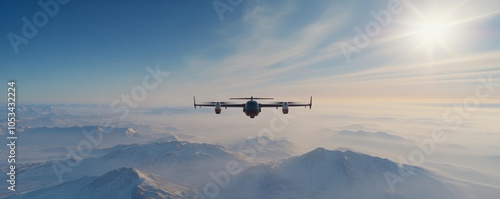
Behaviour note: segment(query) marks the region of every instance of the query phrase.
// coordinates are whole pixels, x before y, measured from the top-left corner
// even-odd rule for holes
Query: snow
[[[65,182],[78,179],[83,177],[101,175],[111,170],[123,167],[132,167],[144,170],[149,173],[164,176],[177,183],[188,183],[196,185],[210,180],[208,173],[211,171],[216,171],[226,167],[227,162],[233,160],[237,161],[242,165],[246,164],[245,160],[240,159],[237,155],[225,151],[223,147],[204,143],[191,143],[184,141],[173,141],[171,142],[157,142],[146,144],[119,145],[112,148],[95,152],[96,156],[90,156],[82,159],[76,167],[70,167],[70,172],[63,173],[62,178]],[[58,160],[38,163],[20,164],[18,166],[19,173],[16,177],[21,181],[31,182],[29,184],[25,183],[18,188],[20,192],[25,191],[30,191],[39,188],[51,186],[58,184],[58,179],[53,167],[61,168],[61,165],[67,166],[66,160]]]
[[[305,154],[270,164],[260,164],[246,168],[239,174],[231,177],[229,186],[222,188],[216,198],[271,198],[275,199],[296,198],[313,198],[317,199],[330,198],[456,198],[469,198],[473,196],[493,196],[500,191],[491,187],[470,184],[464,181],[454,180],[420,167],[398,164],[388,159],[376,157],[346,149],[341,151],[318,148]],[[220,170],[229,159],[245,162],[217,145],[193,143],[181,141],[141,144],[121,145],[108,149],[100,157],[85,158],[75,170],[67,176],[63,184],[55,184],[42,180],[50,178],[52,166],[58,162],[50,161],[42,164],[36,163],[20,166],[19,177],[22,181],[28,181],[34,184],[30,192],[8,197],[14,199],[35,198],[197,198],[205,183],[211,180],[206,174]],[[391,190],[385,175],[388,171],[399,176],[404,180],[395,184],[395,191]],[[409,171],[409,176],[401,177],[400,170]],[[210,163],[224,163],[211,167]]]
[[[125,199],[132,198],[136,199],[157,198],[184,198],[188,199],[197,197],[193,186],[181,185],[170,182],[166,179],[159,176],[151,175],[146,174],[134,168],[120,168],[109,172],[99,177],[85,177],[48,188],[42,189],[25,194],[8,197],[13,199],[36,198],[76,198],[94,198],[92,199],[119,198]]]
[[[431,174],[423,168],[406,165],[399,165],[389,160],[349,151],[331,151],[320,147],[310,152],[300,156],[291,158],[276,166],[262,165],[252,167],[242,173],[221,196],[221,198],[230,198],[237,193],[242,198],[364,198],[464,198],[447,184],[441,182],[439,177]],[[399,169],[406,169],[413,170],[410,176],[405,178],[405,182],[397,184],[395,193],[390,191],[384,173],[388,172],[399,173]]]
[[[226,144],[229,149],[235,153],[239,153],[244,156],[253,151],[254,150],[256,151],[254,160],[258,162],[275,160],[279,160],[283,158],[287,158],[291,157],[295,152],[296,148],[294,144],[285,139],[272,139],[268,137],[264,136],[257,136],[257,137],[246,139],[238,140],[232,143]]]

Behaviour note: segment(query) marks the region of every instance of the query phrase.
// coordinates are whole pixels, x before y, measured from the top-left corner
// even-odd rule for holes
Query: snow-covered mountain
[[[27,193],[13,196],[7,198],[14,199],[30,199],[34,198],[41,199],[67,198],[78,199],[106,199],[110,198],[131,199],[167,198],[176,199],[190,199],[199,198],[193,186],[175,184],[160,176],[146,174],[134,168],[120,168],[108,172],[101,176],[97,177],[85,177],[48,188],[41,189]]]
[[[192,184],[203,183],[210,180],[209,172],[225,169],[227,162],[234,160],[240,162],[242,167],[246,165],[246,161],[239,156],[226,151],[222,146],[207,144],[191,143],[184,141],[174,141],[170,142],[158,142],[145,144],[120,145],[101,151],[96,151],[95,156],[91,156],[79,160],[73,156],[69,159],[57,161],[49,161],[42,163],[22,164],[18,165],[18,173],[17,178],[21,181],[31,182],[18,187],[19,191],[25,191],[32,190],[47,186],[51,186],[59,183],[59,178],[55,170],[64,171],[59,177],[65,182],[88,176],[102,175],[111,170],[123,167],[133,167],[149,173],[163,176],[174,182],[184,184]]]
[[[285,139],[272,139],[268,137],[264,136],[259,136],[252,138],[239,140],[228,144],[228,148],[232,151],[243,155],[250,156],[255,156],[254,159],[267,161],[272,160],[279,160],[279,159],[292,157],[295,151],[295,147],[292,143]]]
[[[19,153],[24,155],[18,157],[15,163],[30,163],[51,160],[56,160],[65,158],[70,151],[75,151],[80,147],[86,150],[90,147],[92,151],[89,155],[94,156],[96,151],[102,151],[107,148],[122,144],[149,143],[161,141],[175,141],[188,140],[189,136],[179,133],[174,135],[167,132],[151,134],[151,132],[147,133],[143,133],[135,128],[127,127],[122,127],[110,128],[95,126],[72,126],[70,127],[47,127],[25,128],[20,128],[17,135],[22,141],[22,146],[17,149]],[[0,155],[7,155],[8,151],[0,151]],[[4,162],[0,162],[0,166],[4,164]]]
[[[235,160],[241,164],[243,171],[227,179],[229,184],[219,188],[215,198],[247,198],[278,199],[309,198],[313,199],[334,198],[403,198],[407,199],[418,198],[451,198],[455,199],[476,197],[481,198],[490,198],[500,191],[493,188],[448,178],[420,167],[398,164],[389,160],[348,150],[334,151],[318,148],[303,155],[289,158],[281,162],[273,162],[250,167],[238,156],[228,152],[218,145],[198,144],[181,141],[147,143],[145,144],[121,145],[108,149],[101,156],[83,159],[70,173],[66,173],[62,184],[53,183],[55,179],[53,166],[64,162],[50,162],[27,165],[20,165],[18,178],[20,182],[29,182],[34,186],[27,188],[25,183],[18,187],[18,194],[32,189],[32,192],[13,196],[12,198],[162,198],[196,198],[204,191],[203,187],[214,180],[208,176],[210,172],[224,171],[228,161]],[[134,167],[128,169],[121,167]]]
[[[320,199],[325,198],[438,198],[465,198],[452,183],[447,183],[445,179],[429,171],[419,167],[397,164],[389,160],[349,151],[332,151],[318,148],[301,156],[291,158],[277,165],[261,165],[249,168],[238,176],[222,194],[220,198],[316,198]],[[395,191],[391,191],[390,181],[399,178],[390,178],[399,174],[400,170],[410,172],[408,177],[400,177],[402,181],[394,184]]]
[[[153,137],[141,133],[132,128],[121,127],[119,128],[111,128],[107,129],[99,126],[74,126],[72,127],[52,127],[26,128],[19,132],[19,136],[22,136],[24,145],[51,146],[51,147],[58,146],[75,146],[82,141],[90,141],[89,136],[97,140],[102,135],[102,141],[96,144],[93,143],[95,148],[104,148],[113,146],[120,144],[142,143],[153,138]]]
[[[102,105],[66,104],[54,104],[50,105],[21,105],[16,108],[19,123],[24,127],[56,127],[78,125],[90,125],[98,123],[104,115],[109,115],[110,111]]]
[[[334,134],[335,138],[344,137],[354,138],[365,139],[380,139],[398,141],[403,141],[406,139],[402,137],[394,135],[384,132],[379,131],[375,132],[369,132],[361,130],[353,131],[347,130],[343,130]]]
[[[165,135],[163,136],[150,141],[150,143],[159,142],[163,142],[180,141],[187,141],[183,139],[178,136],[174,135]]]

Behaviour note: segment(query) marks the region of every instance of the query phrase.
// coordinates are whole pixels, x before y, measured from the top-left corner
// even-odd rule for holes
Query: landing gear
[[[256,116],[250,116],[250,118],[254,118]]]

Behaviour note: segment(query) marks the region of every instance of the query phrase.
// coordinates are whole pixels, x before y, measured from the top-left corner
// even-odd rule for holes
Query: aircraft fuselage
[[[243,110],[247,116],[251,117],[252,118],[258,115],[261,110],[261,108],[258,102],[253,100],[252,100],[245,102],[245,106]]]

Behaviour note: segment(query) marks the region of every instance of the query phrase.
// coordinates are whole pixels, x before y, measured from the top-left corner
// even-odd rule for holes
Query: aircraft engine
[[[215,107],[215,112],[216,114],[220,114],[222,109],[221,108],[221,104],[218,102],[216,102]]]
[[[282,110],[283,114],[288,114],[289,110],[288,104],[289,103],[285,102],[283,104]]]

